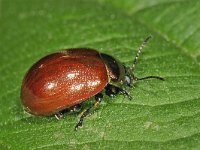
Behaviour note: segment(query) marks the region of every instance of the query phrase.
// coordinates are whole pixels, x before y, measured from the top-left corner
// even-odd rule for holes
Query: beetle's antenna
[[[131,70],[132,68],[132,73],[134,71],[135,67],[138,62],[138,59],[142,51],[142,50],[147,43],[152,37],[150,34],[143,42],[139,48],[136,55],[134,60],[133,63]]]

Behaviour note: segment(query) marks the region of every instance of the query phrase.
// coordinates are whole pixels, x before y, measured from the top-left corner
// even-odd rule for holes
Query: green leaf
[[[125,2],[121,0],[116,1],[112,0],[88,0],[84,1],[76,0],[61,0],[57,1],[53,0],[31,0],[27,1],[23,0],[14,1],[10,0],[2,0],[0,4],[0,32],[1,36],[0,49],[1,53],[0,66],[0,95],[0,149],[117,149],[200,149],[200,41],[199,43],[200,35],[199,29],[200,23],[200,2],[197,0],[190,1],[182,0],[164,0],[140,1],[132,0]],[[74,127],[79,118],[78,114],[68,113],[64,115],[64,118],[58,121],[53,117],[38,117],[30,115],[24,112],[20,100],[20,89],[23,76],[32,64],[42,57],[50,53],[63,49],[75,47],[90,47],[111,55],[120,60],[127,65],[130,65],[142,41],[150,34],[154,37],[145,48],[135,71],[135,75],[139,77],[151,75],[158,75],[164,77],[166,81],[149,80],[137,82],[135,88],[129,89],[130,94],[135,98],[131,101],[120,95],[112,99],[105,95],[102,104],[91,116],[87,117],[84,123],[84,127],[75,132]],[[95,100],[91,99],[91,103]]]

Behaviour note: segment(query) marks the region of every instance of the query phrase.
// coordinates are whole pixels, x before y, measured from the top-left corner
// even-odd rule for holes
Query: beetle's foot
[[[133,88],[133,84],[128,84],[126,85],[130,88]]]
[[[83,120],[78,120],[80,121],[76,124],[75,128],[75,132],[76,131],[83,126]]]
[[[119,88],[119,92],[123,95],[127,97],[128,97],[129,100],[132,100],[133,98],[126,90],[122,89]]]
[[[59,112],[58,113],[54,115],[57,120],[61,120],[59,119],[63,118],[63,114]]]

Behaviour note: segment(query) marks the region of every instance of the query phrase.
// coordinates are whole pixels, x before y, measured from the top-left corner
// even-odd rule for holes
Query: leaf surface
[[[134,0],[126,1],[102,0],[96,1],[88,0],[84,1],[74,0],[62,0],[58,1],[50,0],[29,0],[28,2],[24,0],[15,1],[7,0],[1,1],[0,18],[0,32],[1,36],[0,49],[1,53],[0,60],[0,82],[1,86],[0,91],[0,149],[104,149],[200,149],[200,52],[199,33],[200,2],[196,0],[190,1],[174,1],[158,0],[138,2]],[[75,47],[88,47],[97,49],[101,52],[109,54],[120,60],[127,65],[131,64],[138,48],[143,40],[150,34],[154,37],[146,46],[135,71],[135,75],[139,77],[151,75],[158,75],[164,77],[166,81],[149,80],[137,82],[135,88],[129,89],[130,94],[135,98],[131,101],[120,95],[112,99],[105,95],[101,106],[95,110],[93,114],[85,120],[84,127],[77,132],[74,132],[74,127],[77,122],[79,117],[77,113],[68,113],[64,115],[64,119],[58,121],[53,117],[38,117],[32,116],[24,112],[20,100],[20,92],[21,82],[25,73],[32,64],[42,57],[50,53],[63,49]],[[95,100],[91,99],[85,106],[87,107]]]

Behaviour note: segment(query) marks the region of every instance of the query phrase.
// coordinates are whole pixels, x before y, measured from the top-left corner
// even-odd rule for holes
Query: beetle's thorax
[[[124,85],[126,81],[125,76],[126,71],[125,67],[121,62],[109,55],[101,53],[100,55],[104,62],[107,69],[109,81],[109,84],[119,87],[123,86]]]

